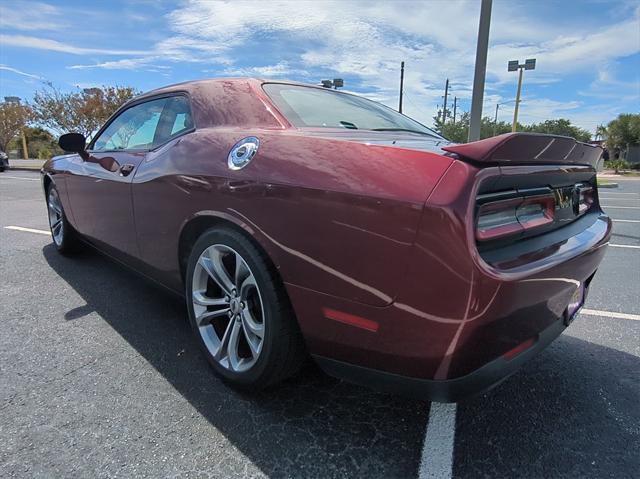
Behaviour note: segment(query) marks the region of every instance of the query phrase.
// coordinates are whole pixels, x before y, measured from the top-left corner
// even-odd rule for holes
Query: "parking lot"
[[[378,393],[329,378],[309,364],[300,376],[275,389],[256,395],[239,395],[216,378],[199,352],[189,327],[183,302],[95,252],[88,251],[73,259],[58,255],[51,243],[38,173],[10,171],[0,174],[0,322],[0,477],[399,477],[637,477],[640,460],[640,180],[619,180],[619,188],[600,191],[602,206],[614,221],[614,233],[583,312],[560,338],[524,368],[495,389],[455,405],[439,405]]]

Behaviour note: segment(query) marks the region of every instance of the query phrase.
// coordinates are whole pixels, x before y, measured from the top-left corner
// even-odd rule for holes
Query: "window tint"
[[[265,84],[264,89],[279,109],[295,127],[316,127],[339,128],[373,130],[405,130],[440,138],[437,133],[421,124],[379,103],[354,95],[337,92],[333,90],[281,84]]]
[[[193,128],[193,123],[188,100],[185,96],[180,95],[172,97],[156,99],[129,108],[116,117],[96,140],[93,147],[93,151],[108,150],[137,150],[152,149]]]
[[[187,114],[185,113],[178,113],[175,118],[175,120],[171,131],[171,135],[178,133],[184,130],[188,129],[187,122]]]
[[[149,149],[153,146],[155,134],[166,99],[159,99],[143,103],[132,107],[124,111],[113,121],[109,125],[96,140],[92,149],[97,151],[104,150]]]
[[[176,96],[171,98],[167,99],[163,120],[169,127],[166,133],[160,133],[165,137],[164,141],[169,138],[179,135],[185,131],[193,128],[193,124],[188,99],[184,96]]]

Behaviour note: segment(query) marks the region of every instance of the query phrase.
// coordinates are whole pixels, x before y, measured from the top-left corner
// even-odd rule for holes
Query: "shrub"
[[[615,160],[611,160],[607,162],[605,162],[605,167],[611,169],[613,169],[616,174],[621,170],[623,170],[628,169],[630,165],[629,164],[626,160],[621,159],[617,159]]]
[[[38,159],[43,160],[47,160],[51,158],[53,156],[51,151],[50,150],[46,148],[43,148],[38,151]]]

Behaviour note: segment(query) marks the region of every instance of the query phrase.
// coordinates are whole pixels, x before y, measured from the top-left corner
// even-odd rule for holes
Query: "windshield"
[[[380,131],[400,131],[431,136],[438,139],[443,138],[432,130],[384,105],[355,95],[338,92],[334,90],[283,84],[265,84],[263,88],[284,116],[296,127],[316,127],[339,128]]]

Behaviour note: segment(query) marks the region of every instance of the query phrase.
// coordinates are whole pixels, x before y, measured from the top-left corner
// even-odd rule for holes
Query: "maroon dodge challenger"
[[[599,206],[595,168],[601,150],[568,137],[513,133],[462,145],[453,144],[423,125],[384,106],[355,95],[302,84],[251,79],[223,79],[190,82],[162,88],[137,97],[118,109],[87,145],[84,136],[72,132],[60,137],[60,146],[69,154],[51,159],[41,170],[54,246],[65,256],[86,243],[186,298],[189,318],[198,341],[215,372],[233,385],[256,390],[293,376],[310,354],[327,373],[354,382],[438,401],[454,401],[498,383],[544,348],[567,327],[581,307],[610,237],[611,223]]]

